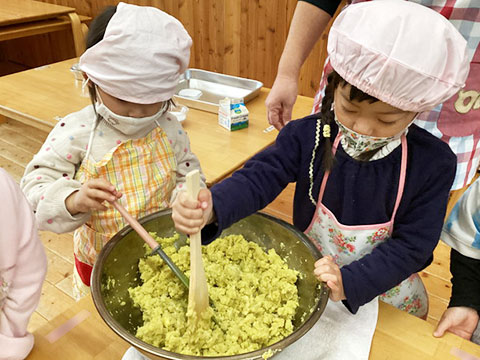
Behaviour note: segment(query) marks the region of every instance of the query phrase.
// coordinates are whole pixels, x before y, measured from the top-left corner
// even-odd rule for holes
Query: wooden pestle
[[[198,316],[208,307],[209,302],[207,282],[202,260],[201,240],[201,236],[200,232],[190,236],[190,264],[191,268],[190,273],[190,281],[189,292],[188,309],[196,312]],[[200,175],[199,170],[193,170],[186,175],[187,195],[193,200],[197,200],[200,187]]]

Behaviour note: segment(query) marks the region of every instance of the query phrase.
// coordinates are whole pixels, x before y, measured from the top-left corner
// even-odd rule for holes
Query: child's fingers
[[[115,197],[117,198],[121,198],[123,195],[122,193],[116,190],[115,190],[112,192]]]
[[[200,222],[200,224],[203,220],[203,210],[198,208],[187,208],[177,204],[174,204],[174,210],[175,210],[172,216],[175,215],[174,220],[178,220],[186,224],[187,224],[193,221],[194,222]]]
[[[115,186],[106,180],[101,178],[95,178],[97,179],[92,179],[87,182],[87,186],[91,189],[98,189],[109,192],[113,194],[114,191],[116,191]]]
[[[95,199],[100,202],[107,201],[113,202],[118,198],[111,193],[96,189],[90,189],[88,190],[87,191],[87,196],[92,199]]]
[[[314,272],[315,275],[319,276],[324,273],[335,274],[335,267],[331,264],[322,264],[324,265],[317,266],[315,267]]]
[[[331,291],[329,296],[332,301],[337,301],[341,300],[342,296],[342,291],[340,287],[338,282],[338,278],[333,274],[329,273],[323,273],[320,275],[316,275],[317,279],[320,281],[324,282],[329,287]]]
[[[319,275],[316,275],[317,279],[326,283],[327,283],[330,281],[335,283],[335,285],[338,281],[337,277],[335,275],[328,273],[323,273]]]
[[[436,337],[440,337],[444,335],[445,331],[447,331],[450,327],[452,325],[450,319],[448,318],[442,317],[435,330],[433,334]]]
[[[191,199],[185,191],[183,191],[178,194],[178,201],[180,205],[184,208],[191,209],[196,209],[199,207],[199,203],[198,200],[195,200]]]
[[[330,280],[326,282],[328,287],[330,288],[332,292],[335,296],[339,294],[340,293],[340,289],[338,285],[335,281]]]
[[[341,290],[339,286],[335,282],[331,281],[327,281],[327,285],[330,289],[331,291],[329,296],[332,301],[337,301],[341,300]]]
[[[202,223],[194,224],[191,220],[187,221],[175,221],[174,219],[174,223],[177,230],[188,235],[194,234],[200,232]]]
[[[175,223],[175,227],[178,232],[188,235],[191,235],[199,232],[199,229],[197,232],[194,227],[192,230],[192,228],[186,227],[179,224]]]
[[[190,235],[196,233],[200,231],[203,224],[203,218],[201,215],[201,210],[199,209],[194,211],[200,211],[200,217],[193,217],[185,216],[184,209],[181,211],[172,211],[172,218],[177,229],[177,230]],[[187,212],[189,211],[191,210],[187,210]]]
[[[202,209],[207,209],[211,202],[211,192],[207,189],[201,189],[199,192],[198,196],[198,200]]]
[[[175,223],[177,223],[180,225],[191,228],[196,228],[202,226],[203,222],[203,218],[202,217],[198,218],[187,217],[181,214],[177,213],[176,212],[174,219]]]
[[[315,262],[315,267],[327,264],[334,263],[333,260],[333,258],[329,255],[327,256],[325,256]]]
[[[107,206],[103,205],[101,201],[98,201],[94,199],[88,198],[84,201],[85,208],[86,207],[91,210],[94,209],[94,210],[103,211],[107,210]]]

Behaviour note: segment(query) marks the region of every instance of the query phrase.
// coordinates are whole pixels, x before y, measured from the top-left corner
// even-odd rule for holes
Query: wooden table
[[[5,76],[0,78],[0,115],[20,121],[47,131],[50,131],[60,118],[72,112],[77,111],[90,104],[90,99],[81,95],[81,83],[74,80],[74,76],[69,69],[79,59],[71,59],[62,62]],[[190,108],[186,119],[182,124],[190,138],[192,150],[199,158],[208,183],[213,184],[227,176],[240,167],[252,156],[274,142],[277,134],[276,130],[267,133],[263,131],[268,125],[264,103],[269,89],[262,89],[259,96],[246,104],[249,111],[249,128],[231,132],[218,125],[218,119],[216,114]],[[294,108],[294,117],[301,117],[310,113],[313,103],[313,99],[300,96]]]
[[[93,304],[91,297],[86,297],[77,303],[70,309],[58,316],[35,332],[35,345],[27,360],[67,359],[72,360],[103,359],[121,359],[123,354],[130,345],[111,330],[100,317]],[[480,357],[480,346],[449,333],[438,339],[431,336],[434,328],[431,324],[397,309],[383,302],[379,302],[379,317],[371,348],[370,359],[377,360],[448,360],[463,359],[453,354],[463,353],[475,356],[474,358],[463,357],[464,360]],[[51,339],[52,331],[58,328],[74,317],[85,319],[76,326],[58,339]]]
[[[80,56],[83,52],[85,48],[84,40],[86,35],[87,27],[82,22],[91,19],[87,17],[79,17],[76,13],[74,8],[36,1],[30,0],[1,0],[0,5],[0,41],[2,41],[39,34],[67,29],[70,27],[72,30],[76,55]]]

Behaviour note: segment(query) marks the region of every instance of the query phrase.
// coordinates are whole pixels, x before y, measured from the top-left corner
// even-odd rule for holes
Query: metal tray
[[[238,77],[192,68],[193,69],[187,69],[180,79],[175,91],[174,98],[180,103],[189,107],[215,113],[218,113],[219,101],[227,97],[235,99],[243,99],[245,103],[258,96],[263,83],[259,81]],[[184,89],[194,89],[202,91],[201,95],[198,99],[179,95],[179,92]]]

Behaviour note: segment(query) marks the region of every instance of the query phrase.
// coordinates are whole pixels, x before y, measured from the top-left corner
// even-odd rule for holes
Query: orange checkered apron
[[[173,150],[165,133],[161,127],[157,127],[144,138],[122,142],[106,154],[99,162],[95,162],[91,157],[85,158],[75,176],[77,180],[83,183],[93,178],[102,178],[112,183],[124,196],[119,200],[130,213],[136,218],[140,218],[168,207],[168,202],[176,181],[176,161]],[[73,291],[75,296],[79,298],[89,292],[90,278],[94,263],[102,247],[120,230],[127,225],[120,213],[110,205],[106,211],[93,211],[90,220],[74,232],[74,252],[75,258]]]

